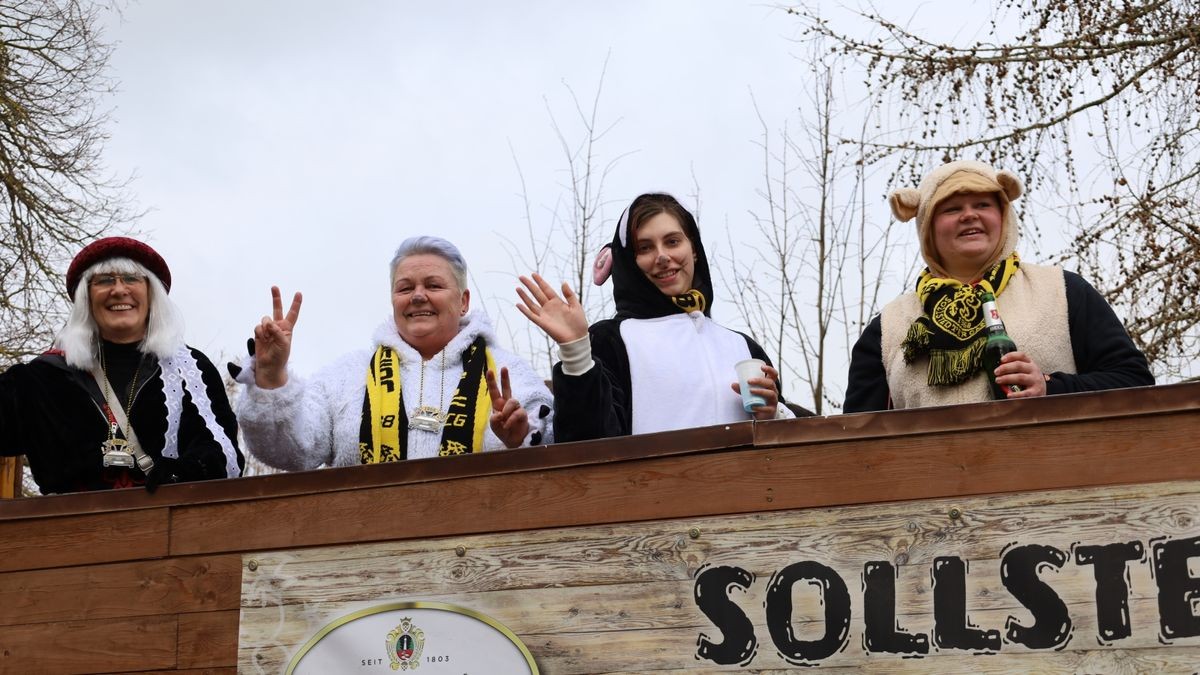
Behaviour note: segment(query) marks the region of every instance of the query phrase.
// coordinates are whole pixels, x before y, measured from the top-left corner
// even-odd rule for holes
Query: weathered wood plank
[[[0,573],[0,626],[60,621],[105,619],[175,613],[238,609],[241,589],[241,558],[235,554],[222,556],[177,558],[19,572]]]
[[[0,672],[27,675],[70,675],[86,673],[110,673],[174,669],[175,663],[177,624],[175,615],[166,615],[128,619],[63,622],[10,626],[0,631]]]
[[[0,521],[0,539],[6,554],[0,557],[0,571],[28,570],[160,557],[167,553],[169,515],[167,509],[145,509],[126,514],[118,519],[107,513],[7,521]]]
[[[231,610],[184,614],[178,616],[179,628],[177,661],[180,668],[209,668],[236,667],[238,651],[237,639],[238,633],[239,611]]]
[[[1189,413],[1018,428],[1001,433],[968,431],[900,438],[886,445],[840,442],[765,450],[741,450],[574,468],[568,471],[547,470],[329,494],[300,496],[260,502],[181,507],[176,511],[171,544],[172,553],[263,549],[527,529],[919,499],[1000,492],[1139,483],[1174,478],[1200,479],[1200,464],[1190,460],[1200,448],[1196,415]],[[378,505],[405,503],[405,528],[397,531],[395,513]],[[1081,434],[1104,439],[1103,443],[1077,443]]]
[[[1031,626],[1035,619],[1001,580],[1003,552],[1014,543],[1056,547],[1069,558],[1060,569],[1044,568],[1039,576],[1062,600],[1074,625],[1066,651],[1159,649],[1159,591],[1149,563],[1150,541],[1200,535],[1200,483],[1189,481],[1112,488],[1096,488],[832,508],[418,540],[248,555],[257,569],[244,572],[239,660],[269,669],[284,664],[294,648],[332,620],[367,605],[400,600],[438,601],[466,606],[489,615],[523,637],[540,661],[544,655],[564,673],[621,667],[589,650],[621,652],[628,660],[623,667],[633,671],[687,667],[702,633],[719,642],[720,630],[695,606],[696,573],[707,566],[735,565],[755,576],[749,589],[730,592],[730,598],[754,624],[760,647],[753,667],[789,667],[773,650],[764,610],[768,580],[781,569],[800,561],[815,561],[835,570],[850,592],[850,631],[845,650],[821,663],[822,667],[874,667],[878,656],[865,653],[864,563],[883,560],[896,566],[896,618],[903,630],[933,635],[932,567],[935,557],[958,556],[968,569],[963,594],[972,623],[1002,632],[1010,620]],[[1070,559],[1073,545],[1117,543],[1139,541],[1147,554],[1128,564],[1129,612],[1134,634],[1109,647],[1098,644],[1095,568]],[[792,587],[790,623],[798,639],[816,639],[824,628],[824,602],[809,583]],[[1004,644],[1004,654],[1028,652],[1022,645]],[[1183,646],[1200,645],[1199,637],[1177,641]],[[1053,668],[1054,659],[1031,662]],[[953,506],[961,513],[955,520],[947,516]]]

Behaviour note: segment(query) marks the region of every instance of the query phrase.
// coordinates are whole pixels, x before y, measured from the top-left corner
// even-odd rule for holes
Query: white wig
[[[68,365],[85,370],[91,370],[97,362],[100,338],[90,305],[89,290],[91,278],[98,274],[134,274],[146,277],[148,285],[148,299],[149,305],[146,335],[137,349],[144,354],[151,354],[161,359],[176,353],[184,344],[184,323],[182,313],[171,299],[161,281],[143,265],[128,258],[118,257],[100,261],[84,271],[76,288],[71,311],[66,324],[56,337],[55,347],[63,352]]]

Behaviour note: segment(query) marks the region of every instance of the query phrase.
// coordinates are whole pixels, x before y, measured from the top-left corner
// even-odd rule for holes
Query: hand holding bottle
[[[1022,390],[1006,395],[1010,399],[1043,396],[1047,395],[1046,384],[1046,377],[1038,365],[1024,352],[1016,351],[1005,354],[1001,359],[1001,364],[994,370],[996,384],[1009,386],[1016,385]]]

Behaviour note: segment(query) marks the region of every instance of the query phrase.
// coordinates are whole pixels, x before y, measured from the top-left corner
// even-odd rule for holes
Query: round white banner
[[[472,675],[488,673],[520,675],[538,675],[538,668],[530,652],[516,635],[501,623],[474,610],[439,602],[398,602],[366,608],[336,619],[321,629],[298,650],[289,663],[286,673],[321,675],[332,673],[402,673]]]

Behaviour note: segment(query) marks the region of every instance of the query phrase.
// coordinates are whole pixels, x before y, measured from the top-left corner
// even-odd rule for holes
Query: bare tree
[[[61,320],[63,308],[62,271],[64,262],[84,243],[111,226],[130,219],[122,184],[105,177],[100,161],[106,119],[97,102],[112,86],[104,71],[111,49],[98,35],[98,16],[107,6],[74,0],[7,0],[0,4],[0,366],[9,365],[46,348]]]
[[[742,246],[752,254],[740,260],[731,240],[727,260],[732,277],[725,284],[743,321],[783,373],[785,382],[802,381],[806,390],[800,402],[809,402],[818,415],[841,406],[845,373],[829,369],[844,364],[843,357],[877,309],[880,285],[884,282],[893,249],[887,224],[878,227],[867,212],[884,214],[883,209],[867,207],[867,164],[862,161],[861,147],[839,143],[835,120],[838,105],[836,60],[815,55],[808,63],[813,73],[812,88],[802,114],[802,130],[798,139],[785,127],[773,133],[755,103],[761,130],[764,184],[759,193],[765,209],[749,211],[753,227],[742,229],[758,233]]]
[[[1195,0],[1075,0],[1003,0],[997,4],[988,39],[957,45],[930,40],[874,12],[863,12],[855,29],[840,30],[812,9],[795,9],[810,35],[833,43],[832,51],[859,56],[880,103],[892,102],[895,136],[874,139],[866,145],[868,161],[889,159],[899,176],[911,181],[935,162],[976,156],[1024,175],[1032,193],[1023,218],[1036,237],[1038,224],[1051,216],[1066,223],[1071,237],[1058,258],[1075,262],[1125,318],[1128,329],[1160,375],[1179,376],[1191,369],[1200,339],[1200,218],[1195,199],[1200,187],[1200,4]],[[1015,22],[1020,26],[1009,39],[996,36]]]
[[[582,102],[572,86],[563,83],[572,104],[576,130],[563,129],[548,99],[545,105],[564,160],[563,174],[565,178],[552,206],[544,207],[540,220],[534,216],[524,174],[514,152],[514,160],[520,181],[526,227],[526,237],[521,243],[504,236],[505,245],[519,274],[538,271],[554,285],[560,280],[570,283],[584,307],[590,323],[611,315],[611,296],[592,287],[591,269],[594,255],[610,240],[612,223],[604,219],[604,185],[611,172],[629,152],[606,155],[600,147],[606,135],[620,122],[619,118],[611,122],[602,121],[600,106],[608,61],[606,57],[594,94],[588,102]],[[547,374],[558,358],[551,340],[522,318],[520,322],[531,350],[533,364],[544,362]]]

